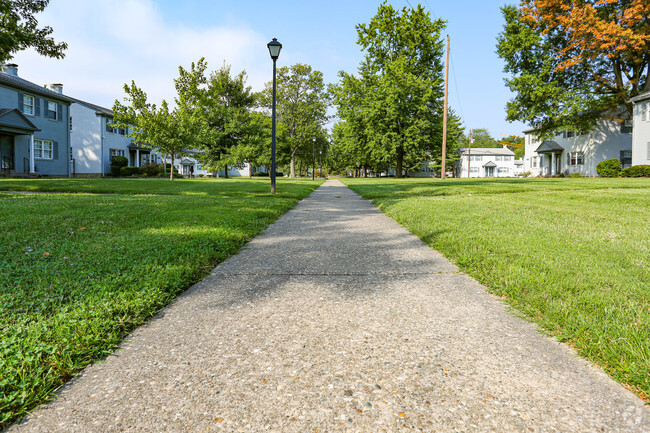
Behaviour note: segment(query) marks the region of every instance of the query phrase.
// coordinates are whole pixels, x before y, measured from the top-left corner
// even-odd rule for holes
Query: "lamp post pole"
[[[277,41],[277,38],[273,38],[273,40],[266,45],[273,61],[273,86],[272,109],[272,139],[271,172],[270,176],[271,178],[271,193],[276,194],[276,115],[276,61],[278,58],[282,47],[281,43]]]
[[[315,168],[315,149],[316,137],[314,137],[312,138],[313,146],[313,151],[312,170],[312,180],[314,180]]]
[[[319,173],[321,178],[323,178],[322,171],[322,150],[319,150],[320,160],[320,168]]]

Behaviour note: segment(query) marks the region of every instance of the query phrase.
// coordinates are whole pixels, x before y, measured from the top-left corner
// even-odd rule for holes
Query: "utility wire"
[[[462,123],[466,128],[467,126],[465,123],[465,117],[463,111],[462,106],[459,89],[458,88],[457,78],[456,78],[454,65],[453,58],[453,54],[450,50],[450,62],[452,73],[452,74],[454,81],[454,86],[456,90],[456,96],[458,103],[459,108],[462,121]]]

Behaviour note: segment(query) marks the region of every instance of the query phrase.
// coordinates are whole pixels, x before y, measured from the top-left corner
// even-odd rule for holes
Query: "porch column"
[[[555,175],[557,174],[556,169],[556,162],[555,153],[551,153],[550,155],[551,161],[551,175]]]
[[[34,136],[33,132],[30,136],[30,156],[29,160],[30,166],[29,171],[30,169],[30,173],[35,173],[35,169],[34,148]]]
[[[136,166],[139,167],[141,166],[140,156],[140,152],[139,149],[136,149]]]

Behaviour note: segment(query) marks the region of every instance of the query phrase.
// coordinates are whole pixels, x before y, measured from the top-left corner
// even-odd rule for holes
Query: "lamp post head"
[[[272,41],[267,44],[267,46],[269,50],[270,55],[273,60],[277,60],[279,56],[280,52],[282,48],[282,44],[276,39],[278,38],[273,38]]]

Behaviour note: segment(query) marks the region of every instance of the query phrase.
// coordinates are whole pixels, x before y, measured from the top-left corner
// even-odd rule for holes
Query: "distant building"
[[[525,145],[524,170],[530,172],[532,176],[550,176],[560,174],[578,173],[584,176],[597,176],[596,165],[607,159],[619,159],[624,168],[632,165],[632,126],[616,120],[602,119],[597,124],[590,132],[580,133],[572,131],[564,131],[552,139],[541,140],[536,134],[536,129],[529,129],[525,131]]]
[[[511,177],[515,176],[515,154],[505,146],[501,148],[462,148],[458,149],[459,160],[455,162],[455,168],[456,176],[462,178],[474,177],[478,178],[489,177]]]
[[[634,105],[633,124],[634,126],[632,142],[632,165],[650,165],[650,92],[646,92],[632,99]]]

